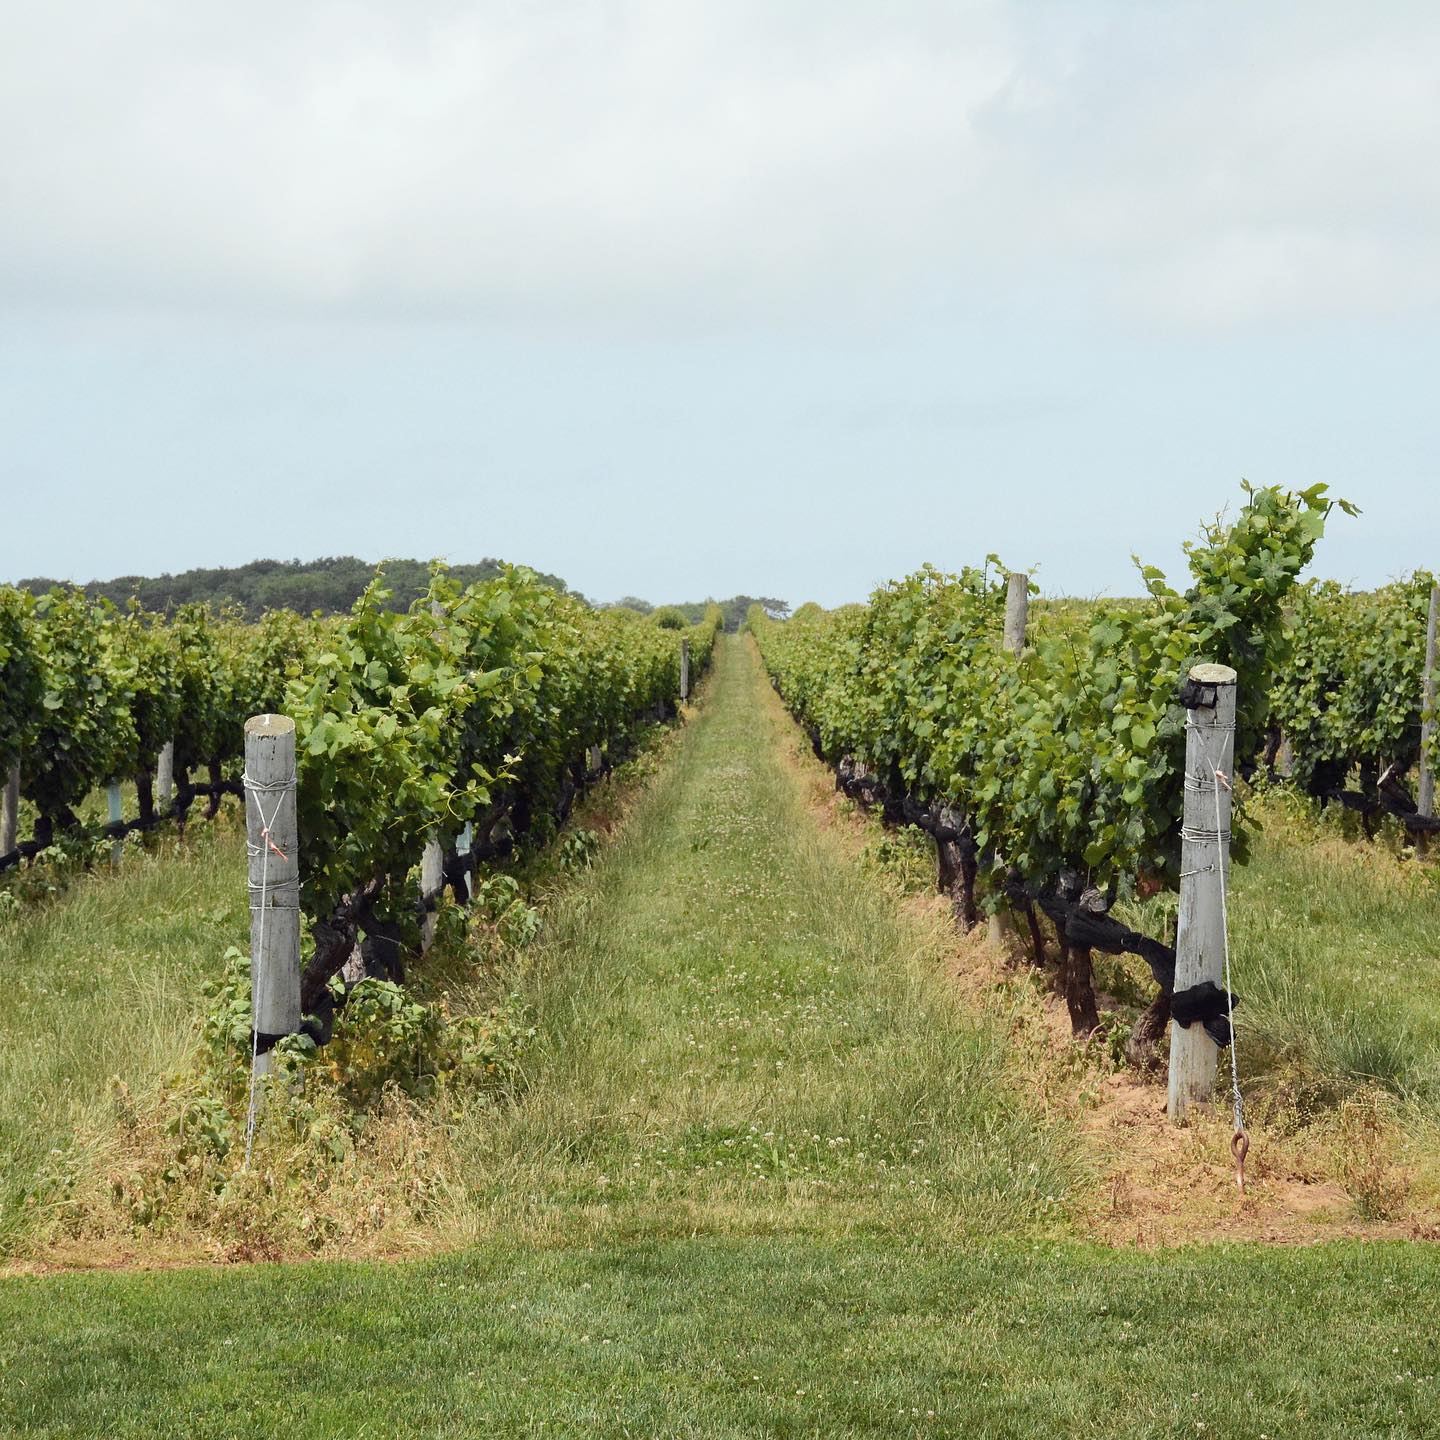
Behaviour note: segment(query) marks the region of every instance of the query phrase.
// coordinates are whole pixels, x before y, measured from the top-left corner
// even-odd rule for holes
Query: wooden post
[[[169,812],[173,803],[174,777],[174,743],[172,739],[163,745],[158,755],[156,777],[156,798],[157,814],[163,815]]]
[[[432,900],[437,904],[443,889],[444,879],[444,850],[437,838],[426,841],[421,860],[421,894],[427,908],[422,921],[422,954],[428,951],[433,941],[436,924],[436,911],[430,907]]]
[[[690,647],[688,638],[682,638],[680,644],[680,696],[681,700],[687,700],[690,692]]]
[[[1293,776],[1295,763],[1293,743],[1289,735],[1282,733],[1281,741],[1278,749],[1276,761],[1276,772],[1283,778],[1289,779]]]
[[[18,760],[11,768],[0,796],[0,856],[8,855],[17,849],[20,776]]]
[[[1018,572],[1012,572],[1008,574],[1003,646],[1009,652],[1018,656],[1024,648],[1028,609],[1028,575]]]
[[[1028,612],[1028,574],[1010,571],[1007,578],[1007,589],[1003,639],[1003,649],[1018,657],[1024,649]],[[991,946],[1001,950],[1008,950],[1009,943],[1015,932],[1014,921],[1008,910],[1000,910],[990,916],[986,936]]]
[[[123,802],[121,784],[117,781],[107,785],[107,797],[108,819],[111,824],[119,824],[123,819]],[[123,852],[123,836],[116,836],[112,844],[111,859],[112,866],[120,863]]]
[[[1222,886],[1228,883],[1236,698],[1236,671],[1224,665],[1200,664],[1193,667],[1188,678],[1201,689],[1201,703],[1187,711],[1180,891],[1174,988],[1177,993],[1208,980],[1223,988],[1226,937]],[[1192,1106],[1210,1100],[1215,1084],[1218,1048],[1199,1022],[1184,1028],[1171,1021],[1168,1112],[1172,1122],[1181,1123]]]
[[[1430,755],[1435,733],[1436,712],[1437,615],[1440,615],[1440,584],[1432,586],[1429,606],[1424,677],[1422,691],[1422,717],[1420,763],[1417,810],[1421,816],[1433,817],[1435,812],[1435,777]]]
[[[251,926],[252,1021],[261,1048],[282,1036],[298,1032],[301,1020],[300,989],[300,930],[296,794],[295,724],[289,717],[260,714],[245,722],[245,798]],[[257,1057],[256,1073],[263,1076],[272,1068],[269,1051]]]

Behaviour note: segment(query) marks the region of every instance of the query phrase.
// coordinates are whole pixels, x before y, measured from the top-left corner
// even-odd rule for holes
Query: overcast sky
[[[837,603],[928,560],[952,569],[994,550],[1056,592],[1133,591],[1130,552],[1178,570],[1180,541],[1252,482],[1330,486],[1366,512],[1334,523],[1317,568],[1363,585],[1440,560],[1440,7],[1428,4],[879,0],[499,0],[425,5],[195,0],[0,0],[0,576],[95,577],[321,554],[503,556],[555,571],[592,596],[674,599],[747,592]]]

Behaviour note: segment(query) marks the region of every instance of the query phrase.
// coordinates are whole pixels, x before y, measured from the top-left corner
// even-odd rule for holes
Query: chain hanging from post
[[[1245,1192],[1245,1162],[1251,1144],[1245,1124],[1238,1060],[1238,1044],[1234,1022],[1234,991],[1231,973],[1231,958],[1228,940],[1228,882],[1227,867],[1222,865],[1219,872],[1219,884],[1223,946],[1223,987],[1225,991],[1228,1027],[1230,1036],[1229,1051],[1231,1068],[1233,1125],[1231,1147],[1237,1168],[1237,1186],[1243,1196]],[[1217,833],[1220,825],[1222,784],[1228,792],[1231,788],[1229,778],[1217,768],[1213,770],[1215,810]]]

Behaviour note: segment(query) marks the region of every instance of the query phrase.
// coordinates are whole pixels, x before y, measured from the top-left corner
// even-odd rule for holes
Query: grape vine
[[[828,613],[806,606],[783,624],[752,611],[750,626],[781,696],[810,730],[818,753],[841,768],[842,782],[883,803],[889,819],[916,819],[940,841],[942,884],[956,893],[957,913],[973,924],[979,905],[1022,904],[1031,915],[1032,940],[1041,948],[1031,902],[1062,918],[1061,951],[1084,950],[1085,983],[1073,986],[1076,1030],[1094,1027],[1087,946],[1074,910],[1101,917],[1117,898],[1178,883],[1185,710],[1177,695],[1190,666],[1201,660],[1230,664],[1238,673],[1237,754],[1257,753],[1268,727],[1270,679],[1288,644],[1286,607],[1334,504],[1319,485],[1297,492],[1247,487],[1245,504],[1232,521],[1209,524],[1187,550],[1192,583],[1179,593],[1154,566],[1141,566],[1146,601],[1047,613],[1018,657],[1001,646],[1005,571],[993,555],[982,568],[947,576],[929,568],[875,591],[869,605]],[[1245,858],[1244,808],[1235,819],[1235,855]]]

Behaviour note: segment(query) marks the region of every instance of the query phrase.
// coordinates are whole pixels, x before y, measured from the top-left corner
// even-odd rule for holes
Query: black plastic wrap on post
[[[1239,998],[1208,980],[1171,995],[1171,1017],[1185,1029],[1198,1021],[1220,1048],[1230,1045],[1232,1037],[1228,1013],[1239,1003]]]

